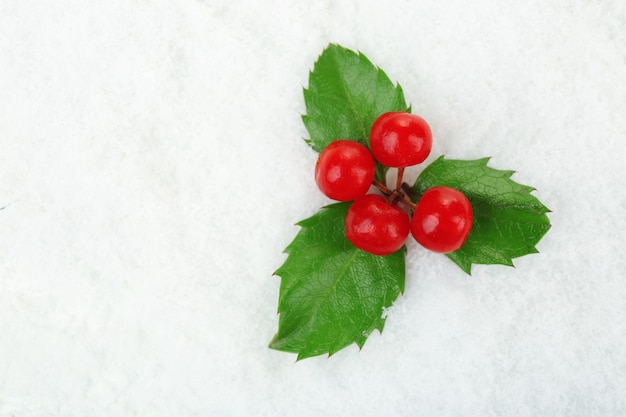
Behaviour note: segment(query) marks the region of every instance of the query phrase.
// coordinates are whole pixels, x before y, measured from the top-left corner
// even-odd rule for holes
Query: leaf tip
[[[357,48],[356,54],[358,55],[359,59],[361,59],[373,66],[375,67],[378,72],[382,72],[384,75],[384,71],[377,66],[374,66],[371,62],[368,57],[359,50]]]
[[[299,352],[297,357],[296,362],[298,362],[304,359],[317,355],[321,354],[320,353],[308,352],[303,349]]]
[[[484,157],[477,160],[477,162],[481,163],[482,165],[487,166],[488,162],[493,158],[490,156],[486,157]]]
[[[275,276],[282,277],[284,272],[283,270],[284,268],[284,264],[283,264],[274,271],[271,275],[273,277]],[[289,248],[289,246],[288,245],[282,253],[288,253],[287,251]]]
[[[278,334],[276,334],[271,340],[269,344],[268,343],[268,348],[275,350],[277,350],[277,344],[276,346],[277,338]]]

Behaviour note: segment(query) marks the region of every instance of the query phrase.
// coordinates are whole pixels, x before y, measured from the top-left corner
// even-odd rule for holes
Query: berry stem
[[[399,167],[397,171],[396,187],[395,188],[396,191],[400,191],[401,190],[403,175],[405,167]]]
[[[380,190],[385,196],[389,197],[389,203],[391,204],[400,202],[406,205],[412,210],[416,209],[416,204],[412,202],[402,190],[398,189],[394,191],[390,189],[385,185],[376,180],[373,180],[372,184]]]
[[[403,194],[403,198],[402,198],[399,200],[398,201],[404,204],[410,208],[411,210],[415,210],[416,208],[416,204],[412,202],[407,198]]]
[[[375,186],[382,192],[386,195],[388,196],[392,194],[393,191],[390,189],[385,185],[378,181],[374,179],[372,183]]]

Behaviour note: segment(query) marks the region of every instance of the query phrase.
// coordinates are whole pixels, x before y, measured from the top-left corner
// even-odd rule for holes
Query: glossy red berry
[[[375,168],[375,162],[369,150],[363,145],[357,142],[349,140],[338,140],[329,144],[321,153],[315,166],[315,179],[318,186],[325,195],[332,199],[342,201],[350,201],[366,194],[370,187],[374,178]]]
[[[453,188],[438,186],[427,190],[417,204],[416,208],[411,221],[411,232],[415,239],[424,247],[435,252],[446,253],[458,250],[465,242],[471,229],[473,220],[472,206],[466,196],[461,192]]]
[[[362,250],[375,255],[388,255],[397,251],[403,246],[409,234],[410,222],[407,214],[395,204],[388,204],[384,197],[373,194],[368,194],[354,201],[348,210],[345,223],[346,231],[346,236],[353,245]]]
[[[407,167],[421,163],[428,157],[432,146],[432,136],[430,128],[426,121],[419,116],[404,112],[390,112],[382,115],[374,122],[370,134],[370,145],[375,158],[382,164],[389,167]]]

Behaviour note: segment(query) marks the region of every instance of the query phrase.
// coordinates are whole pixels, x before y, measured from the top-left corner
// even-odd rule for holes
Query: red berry
[[[407,214],[395,204],[388,204],[386,199],[381,196],[373,194],[368,194],[354,201],[348,210],[345,223],[347,239],[357,248],[375,255],[387,255],[397,251],[403,246],[409,234],[410,222]]]
[[[407,167],[421,163],[428,157],[432,146],[432,136],[430,128],[425,120],[419,116],[403,112],[390,112],[382,115],[374,122],[370,134],[370,145],[375,158],[384,165],[390,167]]]
[[[369,150],[362,144],[349,140],[338,140],[329,144],[321,153],[317,161],[315,169],[315,179],[318,186],[325,195],[332,199],[342,201],[350,201],[366,194],[370,187],[374,178],[375,168],[375,162]]]
[[[417,204],[411,223],[411,232],[415,239],[424,247],[435,252],[446,253],[457,251],[465,242],[471,229],[473,220],[472,207],[466,196],[458,190],[442,186],[438,186],[427,190]]]

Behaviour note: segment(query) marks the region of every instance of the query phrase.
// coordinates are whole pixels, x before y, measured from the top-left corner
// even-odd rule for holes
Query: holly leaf
[[[361,348],[372,331],[376,329],[382,331],[385,322],[384,309],[390,306],[404,289],[405,275],[405,248],[389,256],[375,256],[357,249],[345,237],[344,221],[350,203],[338,203],[323,208],[315,215],[298,223],[301,229],[294,240],[285,250],[289,255],[286,261],[274,274],[281,277],[278,311],[280,315],[278,331],[270,344],[270,348],[299,354],[298,360],[326,353],[330,355],[355,342]]]
[[[472,204],[473,212],[473,225],[466,242],[460,249],[446,255],[468,274],[471,274],[471,264],[500,264],[513,266],[512,259],[529,254],[538,252],[535,246],[550,228],[550,221],[546,214],[551,211],[531,194],[534,188],[520,184],[510,179],[514,171],[498,170],[487,166],[488,158],[468,161],[460,160],[446,160],[442,155],[424,170],[417,179],[413,189],[414,196],[418,199],[426,190],[435,186],[448,186],[459,190],[464,193]]]
[[[392,111],[411,111],[405,101],[404,94],[400,85],[394,85],[386,74],[380,69],[374,66],[362,53],[358,53],[331,43],[321,54],[309,76],[309,86],[303,90],[307,113],[302,118],[311,138],[305,141],[318,153],[333,141],[340,139],[350,139],[361,143],[369,148],[369,134],[372,126],[377,117],[384,113]],[[376,179],[383,182],[386,168],[377,163]]]

